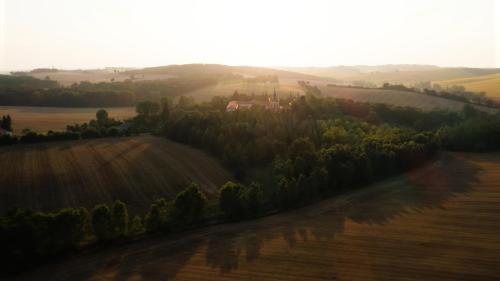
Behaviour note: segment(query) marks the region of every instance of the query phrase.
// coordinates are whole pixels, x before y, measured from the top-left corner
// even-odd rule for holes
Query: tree
[[[106,110],[102,109],[101,109],[96,112],[96,119],[99,127],[106,127],[108,123],[109,119],[108,117],[108,113]]]
[[[113,226],[113,236],[116,237],[123,237],[127,235],[128,233],[128,219],[129,221],[127,206],[122,201],[118,200],[114,203],[112,212]]]
[[[200,189],[198,184],[192,182],[185,190],[179,193],[176,197],[174,201],[174,214],[178,222],[182,222],[188,224],[199,222],[202,219],[206,202],[206,198]]]
[[[252,217],[256,216],[259,212],[262,204],[262,190],[261,186],[257,183],[252,183],[246,189],[243,194],[243,199],[245,211],[246,215]]]
[[[300,138],[295,140],[292,144],[290,148],[290,159],[292,160],[293,166],[294,175],[298,176],[299,174],[309,175],[312,170],[316,165],[317,159],[314,146],[311,141],[307,138]]]
[[[105,241],[109,240],[113,238],[113,230],[112,215],[110,210],[108,206],[104,204],[99,205],[95,206],[92,212],[91,221],[93,232],[99,241]]]
[[[145,219],[145,227],[147,232],[154,232],[159,230],[163,223],[160,207],[155,203],[153,203],[150,208],[150,211],[146,214]]]
[[[167,122],[170,115],[170,107],[168,98],[162,98],[161,102],[160,103],[161,110],[160,114],[161,116],[162,122]]]
[[[219,205],[220,209],[226,218],[231,220],[241,218],[244,214],[244,204],[243,200],[244,186],[233,182],[229,181],[222,186],[219,192]]]
[[[88,219],[88,213],[86,209],[82,208],[77,209],[69,208],[65,208],[54,214],[47,217],[50,218],[47,233],[48,242],[47,249],[52,253],[56,253],[76,248],[84,237],[86,228],[86,223]]]
[[[140,102],[140,103],[136,105],[136,111],[138,115],[146,117],[150,117],[159,113],[160,108],[159,104],[151,101],[143,101],[145,102]]]

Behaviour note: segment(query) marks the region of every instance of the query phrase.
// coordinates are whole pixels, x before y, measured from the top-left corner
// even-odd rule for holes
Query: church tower
[[[276,89],[275,88],[273,94],[272,98],[269,98],[269,104],[268,106],[270,110],[275,111],[279,111],[280,109],[279,99],[279,95],[276,91]]]

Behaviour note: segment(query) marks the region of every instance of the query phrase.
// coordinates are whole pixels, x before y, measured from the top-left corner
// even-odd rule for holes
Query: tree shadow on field
[[[313,240],[320,241],[333,240],[336,235],[344,232],[346,221],[350,220],[358,224],[383,225],[396,218],[410,214],[419,213],[429,209],[443,208],[443,203],[454,197],[472,191],[474,184],[479,182],[478,173],[483,169],[478,165],[458,154],[443,153],[437,161],[428,164],[424,167],[356,191],[351,194],[337,198],[329,199],[311,206],[251,222],[236,224],[233,231],[229,231],[221,235],[207,237],[207,244],[206,265],[215,268],[219,268],[222,274],[237,269],[241,261],[250,262],[257,261],[261,256],[261,249],[267,245],[276,245],[283,241],[282,248],[294,249],[300,243]]]
[[[333,243],[322,244],[326,241],[332,241],[340,234],[345,233],[351,222],[368,226],[384,225],[397,218],[431,209],[444,208],[444,203],[456,196],[463,195],[473,190],[475,184],[479,182],[478,173],[483,169],[468,157],[464,157],[460,154],[443,153],[438,160],[422,168],[350,193],[326,200],[303,208],[256,220],[231,224],[217,225],[209,228],[164,238],[150,239],[119,248],[114,247],[94,255],[89,254],[45,270],[35,276],[51,276],[50,280],[174,280],[181,270],[193,266],[195,274],[204,280],[218,279],[210,274],[218,276],[241,270],[240,274],[250,274],[243,270],[254,265],[257,272],[261,267],[284,267],[288,269],[283,274],[295,274],[294,269],[302,263],[293,263],[305,251],[324,259],[322,270],[327,269],[327,273],[335,276],[335,262],[331,262],[333,246],[334,251],[348,251],[352,249]],[[313,275],[312,269],[303,271]],[[326,274],[323,271],[315,274]],[[280,264],[273,264],[273,260]]]

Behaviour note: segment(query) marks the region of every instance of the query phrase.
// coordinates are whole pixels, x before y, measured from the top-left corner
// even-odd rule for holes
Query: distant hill
[[[228,78],[240,76],[244,77],[271,76],[276,76],[280,79],[286,79],[307,80],[318,79],[318,77],[313,75],[283,70],[262,67],[242,66],[232,66],[216,64],[185,64],[183,65],[172,65],[135,69],[120,67],[109,67],[102,69],[80,70],[67,70],[59,69],[55,71],[51,69],[39,69],[29,72],[21,72],[25,76],[32,76],[36,78],[43,79],[47,77],[58,82],[63,85],[68,86],[74,83],[78,83],[82,81],[86,81],[94,83],[116,81],[123,81],[129,79],[134,81],[149,80],[159,80],[174,77],[190,77],[209,76],[223,78]],[[327,78],[328,81],[335,82],[335,79]]]
[[[479,92],[485,92],[489,96],[495,98],[500,98],[500,73],[493,74],[480,76],[463,78],[447,80],[440,81],[436,81],[436,83],[445,86],[450,86],[457,85],[464,86],[468,91]]]
[[[385,82],[394,83],[402,83],[407,84],[428,81],[433,81],[473,77],[500,73],[500,69],[464,68],[443,68],[435,66],[423,65],[383,65],[381,66],[341,66],[329,67],[283,68],[285,69],[311,75],[333,78],[345,82],[362,81],[380,84]]]
[[[137,74],[166,74],[176,76],[203,75],[211,74],[212,75],[240,75],[245,77],[266,76],[274,75],[280,78],[297,79],[317,79],[318,77],[314,75],[284,70],[263,67],[241,66],[232,66],[217,64],[186,64],[182,65],[173,65],[154,67],[139,69],[128,71],[128,73]]]

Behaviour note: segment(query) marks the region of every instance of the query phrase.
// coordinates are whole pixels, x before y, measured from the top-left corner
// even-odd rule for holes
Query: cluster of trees
[[[35,106],[89,107],[106,107],[135,106],[138,102],[150,100],[151,101],[158,101],[162,98],[167,97],[175,97],[191,91],[217,83],[218,80],[211,78],[172,78],[163,80],[145,81],[104,82],[96,83],[84,82],[76,83],[69,87],[62,87],[56,81],[48,80],[42,80],[27,76],[16,76],[0,75],[0,105]]]
[[[299,86],[302,88],[307,95],[312,95],[319,96],[321,95],[321,91],[320,90],[316,85],[312,86],[310,85],[309,81],[298,81]]]
[[[459,151],[480,151],[495,150],[500,148],[500,113],[493,115],[482,114],[471,106],[465,106],[464,112],[468,118],[454,126],[442,126],[436,133],[443,147],[450,150]]]
[[[60,86],[58,82],[48,79],[39,79],[29,76],[18,76],[4,75],[0,75],[0,94],[5,94],[9,91],[16,89],[24,90],[45,89],[56,88]]]

